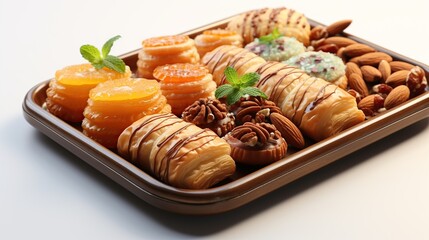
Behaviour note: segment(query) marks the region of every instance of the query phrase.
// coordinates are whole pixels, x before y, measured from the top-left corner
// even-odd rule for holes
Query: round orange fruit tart
[[[171,106],[173,114],[180,116],[185,108],[200,98],[214,97],[214,92],[216,89],[216,84],[213,80],[213,78],[206,67],[196,64],[182,63],[160,66],[155,69],[153,74],[156,79],[160,81],[162,93],[166,97],[168,102]]]
[[[160,85],[157,81],[138,78],[126,78],[122,79],[108,81],[101,83],[90,91],[89,96],[88,104],[84,111],[85,118],[82,122],[83,133],[103,145],[108,148],[115,148],[117,144],[117,140],[122,131],[135,121],[147,115],[158,113],[167,113],[171,111],[171,107],[167,103],[166,98],[161,94]]]
[[[153,78],[153,70],[158,66],[175,63],[198,63],[200,59],[194,41],[187,36],[183,35],[173,35],[171,36],[164,36],[151,38],[147,39],[142,42],[142,48],[138,55],[137,68],[137,77]]]
[[[131,72],[128,66],[124,74],[107,68],[103,68],[98,70],[88,63],[89,64],[71,65],[55,72],[55,78],[50,81],[47,93],[46,106],[49,112],[66,121],[73,122],[81,122],[84,117],[83,114],[84,109],[87,104],[88,96],[90,90],[100,83],[110,80],[130,77]]]
[[[195,41],[196,47],[201,59],[205,54],[205,53],[209,52],[220,46],[225,45],[231,45],[239,47],[243,47],[243,40],[242,36],[237,33],[236,32],[224,29],[214,29],[210,30],[206,30],[201,34],[195,37]]]

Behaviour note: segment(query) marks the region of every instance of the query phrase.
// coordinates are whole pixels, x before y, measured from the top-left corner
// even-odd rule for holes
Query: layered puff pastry
[[[278,62],[267,62],[247,50],[234,47],[220,47],[206,54],[202,61],[213,74],[216,82],[223,83],[222,79],[224,79],[223,71],[226,66],[230,66],[236,69],[241,74],[249,72],[255,72],[261,75],[257,87],[266,93],[270,100],[280,107],[283,114],[295,123],[303,133],[314,140],[319,141],[324,139],[352,126],[365,120],[365,116],[363,112],[357,108],[357,104],[355,98],[339,87],[320,78],[310,76],[304,71],[295,67]],[[247,64],[250,62],[254,64]]]
[[[186,122],[172,114],[154,114],[143,118],[135,122],[122,132],[118,141],[118,150],[119,154],[158,179],[172,186],[187,189],[205,189],[210,187],[221,181],[231,175],[235,172],[235,163],[230,155],[231,149],[228,143],[211,130],[207,129],[202,129],[191,123]]]
[[[142,43],[142,48],[138,54],[137,68],[136,75],[139,77],[153,79],[153,70],[157,67],[163,65],[177,63],[198,63],[200,59],[194,40],[184,35],[174,35],[170,36],[164,36],[145,39]]]
[[[233,18],[228,24],[227,29],[234,31],[242,35],[245,45],[251,42],[256,38],[270,34],[273,30],[277,28],[281,34],[290,37],[294,37],[305,45],[308,46],[310,42],[310,25],[307,20],[307,19],[303,14],[287,8],[262,8],[264,9],[253,10],[239,15]]]
[[[196,47],[201,58],[208,52],[209,52],[220,46],[225,45],[231,45],[239,47],[243,47],[243,40],[242,36],[237,33],[236,32],[224,29],[213,29],[211,30],[206,30],[201,34],[196,36],[194,40]]]

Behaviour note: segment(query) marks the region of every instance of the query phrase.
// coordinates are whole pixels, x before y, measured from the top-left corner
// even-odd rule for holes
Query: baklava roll
[[[175,187],[187,189],[205,189],[210,187],[230,176],[235,172],[235,163],[230,155],[231,149],[228,143],[211,130],[207,129],[202,129],[191,123],[186,122],[172,114],[153,114],[145,117],[135,122],[120,135],[118,142],[118,150],[119,154],[149,173],[161,181]]]

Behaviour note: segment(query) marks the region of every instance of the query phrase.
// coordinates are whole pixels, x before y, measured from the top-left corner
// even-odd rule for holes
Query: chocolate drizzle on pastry
[[[191,123],[185,121],[172,114],[156,114],[149,115],[135,122],[122,132],[118,140],[118,153],[125,158],[156,178],[172,186],[181,188],[194,189],[204,189],[212,186],[222,180],[233,174],[235,170],[235,163],[230,154],[230,146],[222,139],[209,129],[202,129]]]

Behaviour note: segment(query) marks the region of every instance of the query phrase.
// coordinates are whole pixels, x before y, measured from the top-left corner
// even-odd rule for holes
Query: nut
[[[391,72],[394,72],[402,70],[410,70],[415,66],[406,62],[400,61],[393,61],[389,63],[391,68]]]
[[[404,85],[400,85],[400,86],[395,87],[389,94],[386,98],[384,103],[384,107],[387,109],[390,109],[399,105],[405,102],[409,99],[410,95],[410,91],[408,87]]]
[[[329,36],[333,36],[338,34],[342,32],[351,24],[352,20],[346,19],[347,20],[342,20],[335,22],[331,24],[326,27],[326,30],[329,35]]]
[[[358,108],[362,110],[365,114],[367,116],[374,116],[380,109],[384,107],[384,98],[377,94],[371,94],[373,95],[369,95],[361,100],[358,104]]]
[[[338,50],[339,49],[337,45],[333,44],[326,44],[322,45],[316,48],[315,51],[320,51],[327,52],[331,53],[336,54]]]
[[[399,86],[400,85],[404,85],[406,82],[407,77],[410,71],[408,70],[400,70],[393,73],[386,79],[385,83],[393,87]]]
[[[389,63],[385,60],[381,60],[379,64],[378,69],[380,72],[382,76],[382,80],[384,83],[391,74],[391,68]]]
[[[421,68],[417,66],[415,66],[415,67],[411,69],[408,75],[406,80],[406,84],[410,90],[411,92],[411,96],[416,96],[425,92],[428,85],[427,80],[425,75],[425,71]]]
[[[352,62],[347,62],[346,65],[346,73],[345,73],[347,78],[350,78],[350,76],[352,73],[356,73],[357,74],[361,77],[363,77],[362,72],[358,65],[356,63]]]
[[[352,44],[357,43],[357,42],[351,39],[345,37],[335,36],[334,37],[330,37],[325,39],[323,42],[323,44],[334,44],[338,46],[339,48],[344,47],[345,47]]]
[[[349,57],[351,58],[363,55],[367,53],[375,52],[376,50],[373,48],[367,45],[359,43],[354,43],[356,44],[352,44],[345,47],[344,54]]]
[[[357,103],[359,103],[361,101],[362,97],[357,91],[352,89],[348,89],[347,92],[355,98]]]
[[[377,81],[379,81],[382,77],[382,76],[379,70],[376,68],[372,66],[368,65],[365,65],[360,68],[362,72],[363,78],[366,81],[371,83]]]
[[[372,87],[372,92],[380,95],[385,98],[391,92],[393,88],[390,86],[386,84],[377,84]]]
[[[368,95],[369,93],[368,88],[365,82],[362,77],[355,73],[352,73],[350,76],[349,80],[348,78],[349,83],[349,87],[354,90],[358,92],[360,95],[364,97]]]
[[[385,53],[381,52],[370,52],[372,53],[367,53],[358,57],[353,57],[355,58],[350,59],[350,61],[354,62],[362,66],[363,65],[367,65],[378,66],[379,64],[382,60],[387,60],[385,61],[390,62],[392,61],[392,57],[389,55]]]
[[[322,39],[328,37],[329,34],[328,33],[326,28],[322,26],[318,25],[311,29],[310,34],[310,39],[311,41],[316,40]]]
[[[271,123],[274,125],[281,134],[288,144],[296,148],[300,149],[304,148],[305,144],[305,141],[303,136],[301,132],[296,125],[283,115],[279,113],[272,113],[270,116]]]

